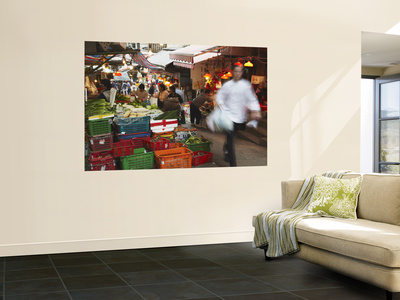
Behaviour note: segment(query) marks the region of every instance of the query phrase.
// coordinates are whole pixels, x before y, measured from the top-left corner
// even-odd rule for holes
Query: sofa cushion
[[[313,213],[341,218],[356,219],[357,217],[356,211],[358,195],[360,190],[362,177],[360,177],[349,179],[338,179],[321,176],[315,176],[315,183],[313,193],[308,208],[308,212]]]
[[[372,174],[364,174],[359,197],[357,213],[359,218],[361,218],[379,222],[383,222],[391,224],[400,225],[400,175]]]
[[[381,223],[363,219],[352,220],[346,219],[338,219],[326,217],[321,217],[300,220],[296,227],[296,233],[298,241],[311,246],[365,261],[389,267],[400,267],[400,227],[391,224]]]

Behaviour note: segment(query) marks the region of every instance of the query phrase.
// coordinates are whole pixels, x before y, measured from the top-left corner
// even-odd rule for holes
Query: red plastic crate
[[[171,142],[167,139],[159,137],[155,137],[151,138],[143,138],[143,144],[145,149],[154,151],[157,150],[164,150],[169,148],[169,143]]]
[[[195,151],[194,153],[193,151],[192,164],[192,165],[196,166],[210,162],[212,162],[213,154],[213,153],[205,151]]]
[[[111,162],[115,159],[114,158],[112,150],[108,150],[110,151],[102,152],[94,152],[90,153],[88,160],[91,165],[98,164],[102,164],[106,163]]]
[[[114,160],[113,161],[105,163],[99,164],[90,165],[91,171],[99,171],[112,170],[116,170],[116,164]]]
[[[143,147],[143,139],[141,138],[133,138],[135,139],[122,140],[113,144],[113,149],[112,149],[114,157],[118,157],[132,155],[134,154],[134,149]]]
[[[102,152],[107,151],[112,149],[113,139],[113,138],[112,134],[104,134],[106,135],[89,136],[90,147],[93,152]]]
[[[116,166],[113,154],[112,155],[112,150],[108,150],[110,151],[100,152],[92,152],[89,156],[88,160],[90,168],[92,171],[111,170],[115,170]]]

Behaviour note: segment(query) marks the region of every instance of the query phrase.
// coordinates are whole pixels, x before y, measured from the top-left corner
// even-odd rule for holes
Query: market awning
[[[200,62],[220,55],[219,53],[212,50],[218,46],[210,45],[192,45],[173,51],[171,51],[169,56],[172,61],[173,59],[173,64],[177,66],[193,69],[195,64]]]
[[[154,69],[158,69],[160,68],[156,66],[149,62],[144,56],[141,52],[136,53],[138,54],[133,55],[132,59],[139,65],[140,65],[147,68]]]
[[[148,58],[148,61],[153,64],[164,68],[169,64],[173,62],[169,55],[172,51],[160,50],[162,51],[160,51]]]

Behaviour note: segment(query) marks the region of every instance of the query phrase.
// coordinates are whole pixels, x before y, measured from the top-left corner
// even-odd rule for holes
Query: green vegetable
[[[171,110],[173,111],[168,111],[154,118],[154,120],[158,120],[171,119],[177,119],[179,118],[180,112],[177,110]]]

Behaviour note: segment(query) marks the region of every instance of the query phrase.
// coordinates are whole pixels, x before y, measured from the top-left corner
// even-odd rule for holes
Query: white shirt
[[[232,121],[236,123],[242,123],[246,122],[247,110],[260,111],[260,106],[257,98],[256,97],[250,82],[244,79],[237,81],[231,80],[225,83],[219,91],[217,92],[216,99],[217,104],[221,106]]]
[[[183,102],[185,102],[184,94],[182,90],[177,88],[176,88],[175,92],[182,97]]]

